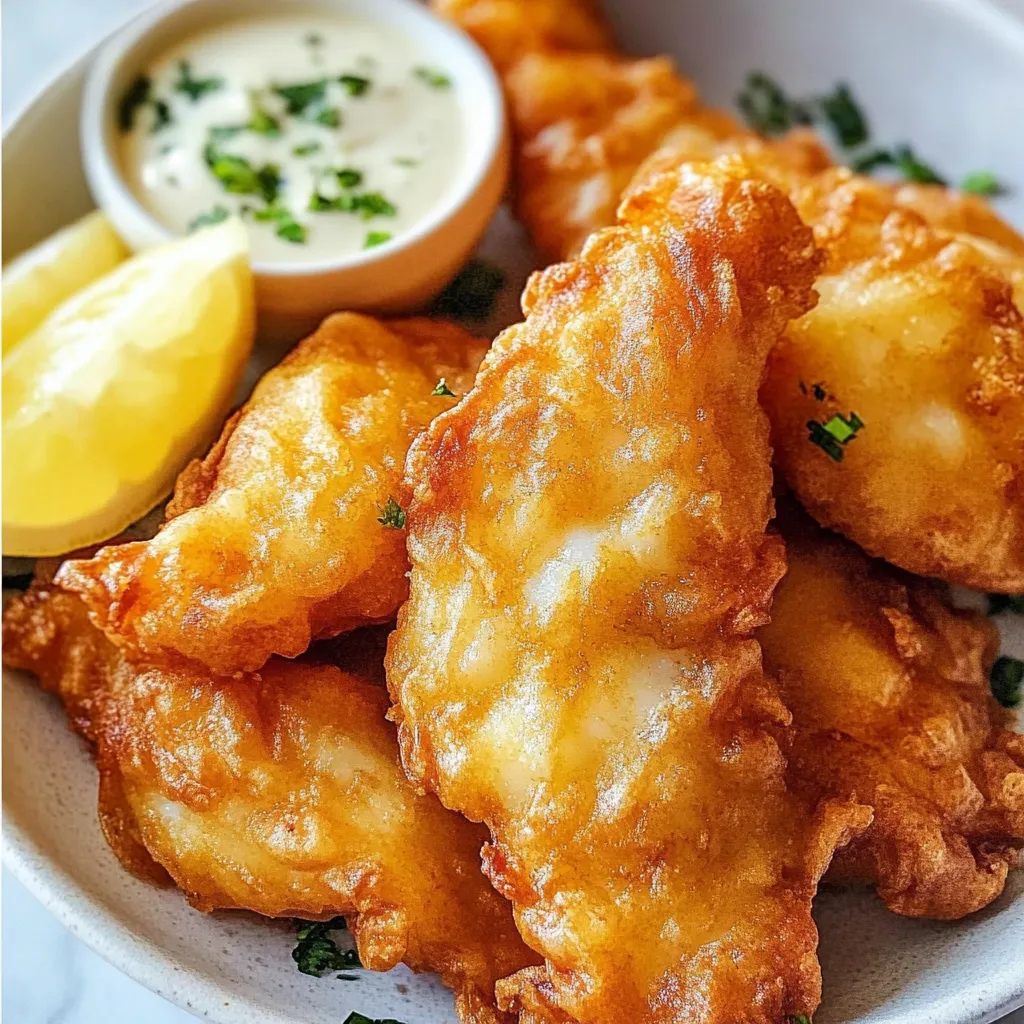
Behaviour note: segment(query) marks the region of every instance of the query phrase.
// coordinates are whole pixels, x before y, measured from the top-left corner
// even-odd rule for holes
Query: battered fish
[[[998,896],[1024,842],[1024,737],[1005,730],[1005,714],[989,693],[988,674],[999,642],[993,625],[978,614],[952,610],[939,587],[893,571],[836,536],[813,528],[800,517],[800,524],[785,531],[789,570],[776,591],[771,622],[758,632],[767,670],[778,676],[784,700],[794,714],[795,738],[787,778],[812,806],[824,798],[853,799],[873,807],[873,824],[835,857],[828,877],[869,880],[892,911],[908,915],[952,920],[982,908]]]
[[[436,971],[455,992],[459,1017],[466,1024],[497,1024],[506,1018],[495,1006],[494,981],[537,960],[518,937],[507,901],[494,891],[480,871],[480,850],[486,830],[444,810],[434,797],[418,795],[401,770],[394,730],[386,721],[387,691],[329,665],[271,659],[260,673],[221,681],[195,671],[135,667],[91,624],[80,598],[50,585],[37,584],[5,609],[3,631],[5,664],[35,672],[45,687],[60,694],[74,726],[94,747],[100,775],[100,815],[108,840],[125,865],[148,878],[171,877],[197,909],[240,908],[271,916],[328,919],[341,913],[349,917],[363,966],[381,972],[402,961],[415,970]]]
[[[389,643],[388,675],[406,770],[447,805],[489,825],[494,839],[484,863],[494,884],[513,901],[520,932],[547,962],[498,983],[499,1003],[533,1021],[737,1023],[772,1022],[815,1010],[821,990],[810,898],[835,846],[868,820],[866,809],[828,801],[812,815],[785,789],[785,762],[774,737],[789,720],[751,638],[785,565],[781,544],[764,533],[772,507],[767,424],[756,398],[767,352],[788,320],[809,308],[818,264],[811,237],[784,196],[734,162],[681,168],[658,179],[624,206],[621,225],[591,237],[578,261],[551,267],[530,279],[524,298],[525,321],[498,337],[470,394],[414,444],[407,467],[416,490],[410,512],[411,594]]]
[[[455,398],[433,394],[440,377],[457,396],[467,390],[487,346],[454,325],[425,319],[382,321],[351,313],[334,315],[260,381],[247,405],[228,422],[219,441],[206,458],[189,466],[180,478],[165,526],[153,540],[105,547],[93,559],[65,562],[58,582],[85,599],[94,620],[112,640],[161,664],[189,660],[218,675],[257,670],[274,654],[293,657],[305,652],[311,641],[364,625],[392,620],[407,593],[405,531],[379,522],[390,498],[405,505],[402,467],[409,444],[434,416],[455,404]]]
[[[840,530],[866,549],[908,570],[987,590],[1013,592],[1024,587],[1024,241],[980,199],[935,186],[887,185],[830,168],[830,158],[805,129],[776,142],[757,138],[726,113],[702,106],[694,88],[665,58],[632,61],[606,47],[595,53],[561,50],[547,38],[502,69],[517,139],[517,211],[538,247],[552,259],[571,256],[591,232],[612,223],[618,197],[636,171],[638,185],[679,163],[739,152],[757,175],[788,191],[829,258],[817,308],[786,333],[764,392],[780,470],[819,522]],[[439,0],[438,7],[463,24],[471,17],[485,47],[489,37],[481,26],[494,12],[487,0]]]

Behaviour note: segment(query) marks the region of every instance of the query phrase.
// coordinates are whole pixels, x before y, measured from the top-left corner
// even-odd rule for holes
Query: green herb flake
[[[358,186],[362,183],[363,177],[361,172],[352,168],[344,168],[334,172],[337,179],[340,185],[345,188],[353,188]]]
[[[351,74],[342,74],[337,80],[346,90],[349,96],[358,97],[364,95],[371,87],[371,80],[362,76]]]
[[[467,263],[460,272],[435,301],[434,310],[441,314],[467,320],[484,320],[491,314],[496,299],[504,283],[504,274],[496,265],[483,260],[475,259]]]
[[[356,1011],[352,1011],[346,1018],[343,1024],[403,1024],[403,1022],[390,1018],[375,1019],[367,1016]]]
[[[338,128],[342,122],[342,118],[340,110],[336,107],[324,107],[316,112],[312,119],[313,123],[319,124],[331,128]]]
[[[432,88],[437,89],[446,89],[450,88],[452,83],[450,78],[442,72],[425,66],[414,67],[413,73],[416,77]]]
[[[988,615],[995,615],[1007,612],[1024,616],[1024,594],[1018,595],[991,593],[988,596]]]
[[[136,116],[141,108],[149,103],[152,84],[151,80],[145,75],[139,75],[133,81],[122,98],[118,106],[118,122],[121,132],[129,131],[134,127]]]
[[[255,169],[246,158],[219,150],[213,143],[209,143],[204,150],[204,158],[211,171],[227,192],[235,194],[260,195],[266,203],[273,204],[280,188],[281,180],[279,168],[274,164],[265,164]]]
[[[396,216],[397,208],[380,193],[362,193],[354,197],[355,209],[361,213],[364,219],[368,220],[376,216]]]
[[[225,81],[219,77],[195,78],[189,61],[183,60],[178,63],[178,77],[173,86],[174,90],[187,95],[193,103],[197,102],[204,96],[223,87]]]
[[[292,155],[298,157],[303,157],[311,155],[321,151],[322,147],[321,143],[317,141],[312,141],[292,147]]]
[[[1016,707],[1020,704],[1024,687],[1024,662],[1017,658],[1009,656],[998,657],[992,667],[990,678],[990,684],[992,692],[997,701],[1005,707],[1012,708]]]
[[[1004,194],[1006,190],[993,172],[981,170],[969,173],[963,179],[960,184],[960,189],[965,192],[983,196],[996,196]]]
[[[430,395],[434,396],[455,397],[455,393],[448,387],[445,377],[441,377]]]
[[[249,131],[269,137],[279,137],[282,131],[280,121],[263,107],[258,93],[252,92],[250,96],[250,120],[244,127]]]
[[[763,72],[757,71],[748,75],[744,88],[737,97],[736,102],[748,125],[760,134],[771,136],[783,134],[795,125],[811,124],[813,117],[806,104],[790,99],[782,88],[769,76]]]
[[[851,168],[858,173],[867,174],[880,167],[895,165],[895,160],[892,152],[884,149],[875,149],[851,161]]]
[[[812,384],[812,393],[815,400],[820,402],[825,400],[827,396],[827,392],[823,385],[819,383]]]
[[[276,224],[275,232],[278,237],[295,244],[305,243],[307,239],[307,228],[297,221],[289,209],[274,203],[265,209],[254,211],[252,215],[254,220],[260,222],[272,222]]]
[[[365,249],[373,248],[386,243],[390,241],[393,237],[392,233],[383,231],[371,231],[366,234],[363,247]]]
[[[154,118],[150,130],[150,134],[156,134],[173,124],[174,120],[170,106],[166,100],[157,98],[152,100],[152,105],[154,113]]]
[[[900,170],[906,180],[917,183],[946,185],[946,181],[929,165],[920,160],[909,145],[903,144],[896,147],[893,152],[895,166]]]
[[[857,437],[858,432],[864,425],[856,413],[851,412],[848,419],[838,414],[834,415],[824,423],[809,419],[806,425],[809,431],[808,440],[820,447],[834,462],[842,462],[844,455],[844,446]]]
[[[812,1020],[810,1016],[804,1014],[788,1015],[788,1024],[812,1024]]]
[[[316,977],[322,977],[325,973],[353,967],[361,967],[356,950],[340,950],[328,932],[346,929],[346,922],[342,916],[326,922],[312,922],[296,921],[297,933],[297,943],[291,954],[300,972]]]
[[[304,115],[310,107],[324,102],[328,83],[328,78],[322,78],[313,81],[286,85],[273,86],[273,92],[285,101],[287,113],[291,115]]]
[[[230,211],[221,204],[217,204],[211,211],[201,214],[188,223],[187,231],[191,233],[201,228],[214,225],[222,222],[230,216]]]
[[[409,168],[419,166],[419,161],[413,158],[407,157],[397,157],[392,161],[395,165]]]
[[[225,141],[248,129],[246,125],[214,125],[209,128],[209,134],[211,141]]]
[[[379,506],[381,513],[377,521],[383,526],[396,529],[404,529],[406,525],[406,513],[393,497],[389,497],[388,501],[383,507]]]
[[[822,97],[819,102],[822,112],[829,123],[839,144],[845,149],[851,149],[867,142],[869,133],[867,121],[859,105],[854,99],[851,91],[846,84],[840,83],[833,92]]]

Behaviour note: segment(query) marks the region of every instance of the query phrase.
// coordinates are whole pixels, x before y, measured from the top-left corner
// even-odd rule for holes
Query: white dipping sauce
[[[130,188],[156,218],[179,233],[239,212],[250,232],[254,261],[296,263],[330,259],[382,244],[414,227],[445,201],[463,158],[463,124],[454,81],[410,40],[388,25],[346,16],[299,14],[261,17],[230,23],[183,41],[145,71],[120,103],[121,169]]]

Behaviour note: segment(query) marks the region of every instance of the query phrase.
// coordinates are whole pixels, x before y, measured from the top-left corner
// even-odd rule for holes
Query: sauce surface
[[[228,23],[183,41],[150,66],[130,87],[118,107],[121,169],[130,188],[155,217],[174,231],[186,232],[238,213],[250,231],[254,261],[305,262],[334,258],[385,243],[419,223],[448,196],[463,156],[463,125],[454,81],[410,40],[390,26],[349,16],[297,14],[268,16]]]

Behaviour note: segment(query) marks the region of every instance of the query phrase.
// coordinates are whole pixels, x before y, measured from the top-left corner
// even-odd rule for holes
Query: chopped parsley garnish
[[[230,216],[230,211],[221,204],[217,204],[211,211],[202,214],[193,219],[188,225],[187,231],[190,233],[200,228],[214,225],[220,223],[225,220]]]
[[[441,377],[431,393],[432,396],[436,396],[455,397],[455,393],[448,387],[445,377]]]
[[[178,77],[173,86],[174,90],[185,94],[194,103],[210,92],[216,91],[223,87],[224,79],[215,76],[204,78],[195,78],[192,73],[190,61],[183,60],[178,63]]]
[[[796,1015],[789,1015],[788,1020],[788,1024],[812,1024],[812,1018],[804,1014],[798,1014]]]
[[[356,1011],[352,1011],[342,1024],[403,1024],[403,1022],[390,1018],[376,1019],[368,1017]]]
[[[820,102],[821,111],[830,124],[838,142],[845,149],[852,149],[868,141],[869,131],[866,119],[859,105],[854,99],[848,86],[844,83],[840,83],[831,94],[827,94],[821,97]]]
[[[356,950],[340,950],[334,940],[329,937],[328,932],[346,929],[346,923],[344,917],[338,917],[326,922],[314,922],[296,921],[297,931],[297,943],[291,954],[300,972],[316,977],[322,977],[326,972],[361,966]]]
[[[809,432],[808,439],[819,447],[836,462],[842,462],[844,454],[843,447],[856,438],[858,432],[864,425],[856,413],[851,412],[848,420],[837,413],[824,423],[814,420],[809,420],[806,425]]]
[[[982,196],[995,196],[1003,193],[1004,189],[997,177],[990,171],[975,171],[966,175],[960,183],[960,190]]]
[[[893,163],[908,181],[919,183],[945,185],[946,181],[929,165],[920,160],[909,145],[904,144],[895,147],[893,151]]]
[[[317,111],[311,120],[315,123],[332,128],[336,128],[340,126],[342,119],[340,110],[336,107],[323,107]]]
[[[380,231],[371,231],[366,234],[363,249],[369,249],[384,244],[391,240],[393,236],[390,232]]]
[[[393,497],[389,497],[388,501],[383,507],[379,506],[381,513],[377,521],[381,524],[386,527],[397,529],[404,529],[406,525],[406,513]]]
[[[744,88],[737,97],[737,104],[749,126],[759,133],[770,136],[784,133],[794,126],[810,124],[813,120],[811,111],[805,103],[791,99],[775,81],[762,71],[749,73]]]
[[[276,204],[272,204],[265,209],[254,211],[252,215],[254,220],[261,222],[272,222],[276,224],[276,235],[285,240],[297,244],[305,243],[307,236],[307,230],[305,226],[298,222],[288,208]]]
[[[419,66],[414,69],[413,74],[430,87],[436,89],[448,89],[451,85],[451,79],[445,74],[438,70],[423,66]]]
[[[174,121],[170,106],[167,101],[156,97],[152,102],[154,113],[154,119],[150,129],[151,134],[156,134],[172,124]]]
[[[323,103],[325,99],[328,82],[328,78],[322,78],[313,81],[273,87],[273,91],[286,102],[286,112],[291,115],[305,115],[309,107]]]
[[[370,88],[372,84],[370,80],[362,76],[351,74],[342,74],[337,80],[347,91],[350,96],[357,97],[364,95]]]
[[[224,141],[233,137],[246,130],[248,126],[239,124],[237,125],[218,125],[210,126],[209,131],[210,139],[214,141]]]
[[[360,213],[365,220],[378,216],[394,216],[397,212],[397,208],[379,193],[344,193],[335,197],[327,197],[317,191],[311,195],[309,209],[314,212],[337,212]]]
[[[892,152],[882,149],[874,149],[854,159],[851,163],[851,167],[855,172],[867,174],[879,167],[886,166],[892,166],[894,162]]]
[[[1011,708],[1016,707],[1020,704],[1024,687],[1024,661],[1010,656],[1002,656],[997,658],[992,668],[990,678],[990,684],[992,692],[997,701],[1005,707]]]
[[[118,108],[118,123],[121,131],[125,132],[131,130],[134,126],[136,116],[141,108],[149,104],[152,85],[151,81],[147,76],[139,75],[133,81],[120,101]]]
[[[253,93],[250,97],[250,105],[251,113],[250,120],[244,127],[252,132],[270,137],[278,137],[281,133],[281,126],[279,120],[263,107],[257,94]]]
[[[995,615],[1007,611],[1015,614],[1024,615],[1024,594],[1018,595],[992,593],[988,595],[988,614]]]
[[[219,150],[212,142],[205,147],[204,155],[207,165],[226,191],[233,194],[260,195],[266,203],[273,204],[280,188],[281,178],[277,164],[265,164],[256,169],[246,158]]]
[[[322,149],[321,143],[317,141],[312,141],[293,147],[292,155],[299,157],[309,156],[318,152]]]
[[[504,282],[504,274],[497,266],[484,260],[474,259],[467,263],[456,277],[439,296],[434,305],[435,312],[463,319],[482,320],[489,316]]]
[[[345,188],[351,188],[356,187],[362,183],[363,177],[361,172],[352,168],[343,168],[334,173],[340,185]]]

